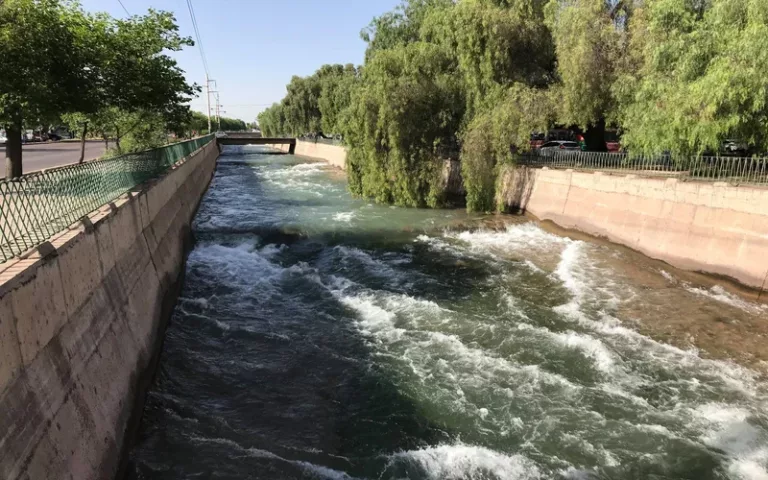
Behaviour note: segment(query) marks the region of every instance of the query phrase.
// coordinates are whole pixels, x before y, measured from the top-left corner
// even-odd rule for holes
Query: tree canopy
[[[189,113],[184,104],[200,89],[187,83],[182,71],[168,53],[193,44],[191,39],[180,36],[172,13],[150,10],[144,15],[121,19],[115,19],[103,13],[91,14],[84,11],[77,3],[60,0],[5,0],[0,5],[0,104],[0,122],[9,132],[7,150],[8,177],[21,175],[20,131],[26,125],[39,125],[62,116],[67,124],[79,123],[84,131],[89,124],[105,134],[116,135],[120,149],[120,136],[150,125],[161,128],[159,139],[169,129],[184,122]],[[146,148],[151,145],[140,144],[135,148]]]
[[[323,66],[312,77],[294,77],[282,102],[263,112],[258,121],[267,134],[295,134],[320,130],[343,134],[347,146],[350,188],[353,193],[403,205],[440,205],[438,166],[444,156],[460,157],[470,210],[492,209],[496,165],[514,160],[512,152],[530,148],[530,133],[560,126],[582,131],[588,150],[605,150],[605,131],[608,126],[622,130],[622,146],[631,152],[694,155],[717,150],[723,140],[736,137],[764,152],[768,146],[768,2],[760,0],[405,0],[399,7],[374,19],[360,35],[368,43],[364,65],[357,67]]]

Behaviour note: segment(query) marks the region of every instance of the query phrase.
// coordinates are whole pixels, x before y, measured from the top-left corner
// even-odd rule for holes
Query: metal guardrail
[[[301,136],[296,139],[302,141],[321,144],[337,146],[342,146],[344,142],[340,139],[336,138],[327,138],[316,136]]]
[[[645,176],[656,176],[680,179],[686,181],[701,181],[724,182],[742,185],[768,185],[768,157],[730,157],[726,156],[712,157],[707,156],[695,157],[675,157],[668,155],[647,156],[622,153],[567,151],[559,151],[547,154],[534,151],[516,155],[517,164],[526,166],[581,170],[612,171]]]
[[[180,160],[214,140],[214,134],[138,153],[125,154],[121,156],[51,169],[29,174],[15,179],[0,180],[0,263],[9,260],[42,243],[88,214],[147,181],[159,176]]]

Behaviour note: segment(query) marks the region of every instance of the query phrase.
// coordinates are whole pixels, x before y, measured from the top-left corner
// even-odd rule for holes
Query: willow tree
[[[557,63],[557,80],[552,92],[561,100],[558,104],[558,123],[565,125],[575,125],[584,130],[587,149],[593,151],[606,151],[605,137],[606,123],[615,121],[616,100],[613,93],[614,84],[622,68],[629,44],[629,25],[637,0],[551,0],[547,6],[547,22],[550,27],[556,47]]]
[[[467,124],[477,112],[492,107],[501,92],[515,83],[535,87],[544,87],[552,81],[555,59],[550,33],[544,22],[544,8],[547,0],[463,0],[451,5],[434,8],[424,20],[421,32],[423,39],[442,45],[450,49],[458,64],[459,79],[467,95]]]
[[[453,6],[453,0],[404,0],[394,9],[374,18],[368,27],[362,30],[361,37],[368,45],[366,51],[366,62],[370,60],[375,53],[379,51],[403,46],[420,40],[422,26],[427,17],[435,10]]]
[[[616,91],[620,99],[619,119],[625,130],[623,142],[636,151],[655,152],[667,150],[680,154],[699,154],[708,150],[717,151],[723,139],[732,137],[740,139],[766,151],[768,136],[768,3],[764,0],[712,0],[705,2],[672,2],[668,0],[645,0],[643,7],[635,12],[632,28],[636,30],[632,46],[634,69],[627,72],[617,82]]]
[[[352,193],[380,201],[406,206],[435,206],[440,203],[439,178],[441,167],[441,152],[456,145],[458,131],[463,117],[464,101],[462,88],[456,81],[456,63],[449,50],[423,41],[377,51],[366,64],[359,86],[355,91],[344,133],[348,146],[348,169],[349,187]]]
[[[325,65],[315,74],[320,78],[321,92],[318,101],[318,105],[321,117],[321,130],[327,134],[339,134],[343,129],[344,113],[351,103],[352,92],[358,80],[358,70],[353,64],[344,65]]]
[[[424,39],[445,46],[456,60],[459,74],[456,80],[465,93],[466,109],[458,134],[462,141],[461,158],[462,174],[467,195],[467,207],[471,210],[488,211],[494,207],[496,164],[511,161],[511,145],[527,150],[531,132],[537,129],[547,129],[552,118],[552,107],[546,88],[554,79],[555,61],[553,42],[545,21],[545,0],[477,0],[461,2],[433,10],[424,21],[421,32]]]
[[[557,100],[548,90],[529,87],[518,82],[495,95],[492,104],[473,118],[464,135],[461,156],[462,174],[467,195],[467,210],[486,212],[493,210],[495,206],[496,182],[499,165],[514,163],[514,152],[528,150],[530,143],[530,134],[534,131],[545,131],[554,121]]]

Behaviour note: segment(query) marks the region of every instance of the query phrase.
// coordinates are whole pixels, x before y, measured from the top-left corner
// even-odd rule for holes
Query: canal
[[[715,282],[704,282],[619,247],[597,241],[561,236],[525,218],[488,219],[458,211],[405,209],[376,205],[348,196],[343,175],[327,166],[288,155],[263,155],[255,146],[226,150],[194,224],[196,243],[189,256],[183,292],[168,328],[158,373],[147,399],[138,443],[132,452],[128,478],[147,479],[735,479],[768,479],[768,404],[767,307],[729,292]]]

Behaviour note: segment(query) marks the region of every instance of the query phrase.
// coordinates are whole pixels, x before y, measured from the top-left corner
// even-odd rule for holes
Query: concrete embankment
[[[550,220],[558,225],[608,239],[680,268],[727,276],[747,286],[759,289],[764,288],[768,270],[768,189],[742,186],[733,186],[725,183],[683,182],[673,178],[644,178],[633,175],[620,175],[564,170],[516,168],[510,167],[502,172],[500,202],[511,211],[524,210],[543,220]]]
[[[191,221],[214,172],[218,151],[214,141],[175,166],[170,172],[96,212],[41,247],[38,253],[7,266],[0,275],[0,479],[110,479],[118,473],[126,441],[135,425],[161,344],[164,323],[173,307],[180,284]]]
[[[295,155],[324,161],[342,170],[346,170],[346,159],[347,153],[345,147],[305,141],[297,141],[295,151]],[[272,147],[286,153],[289,151],[289,145],[274,145]]]

